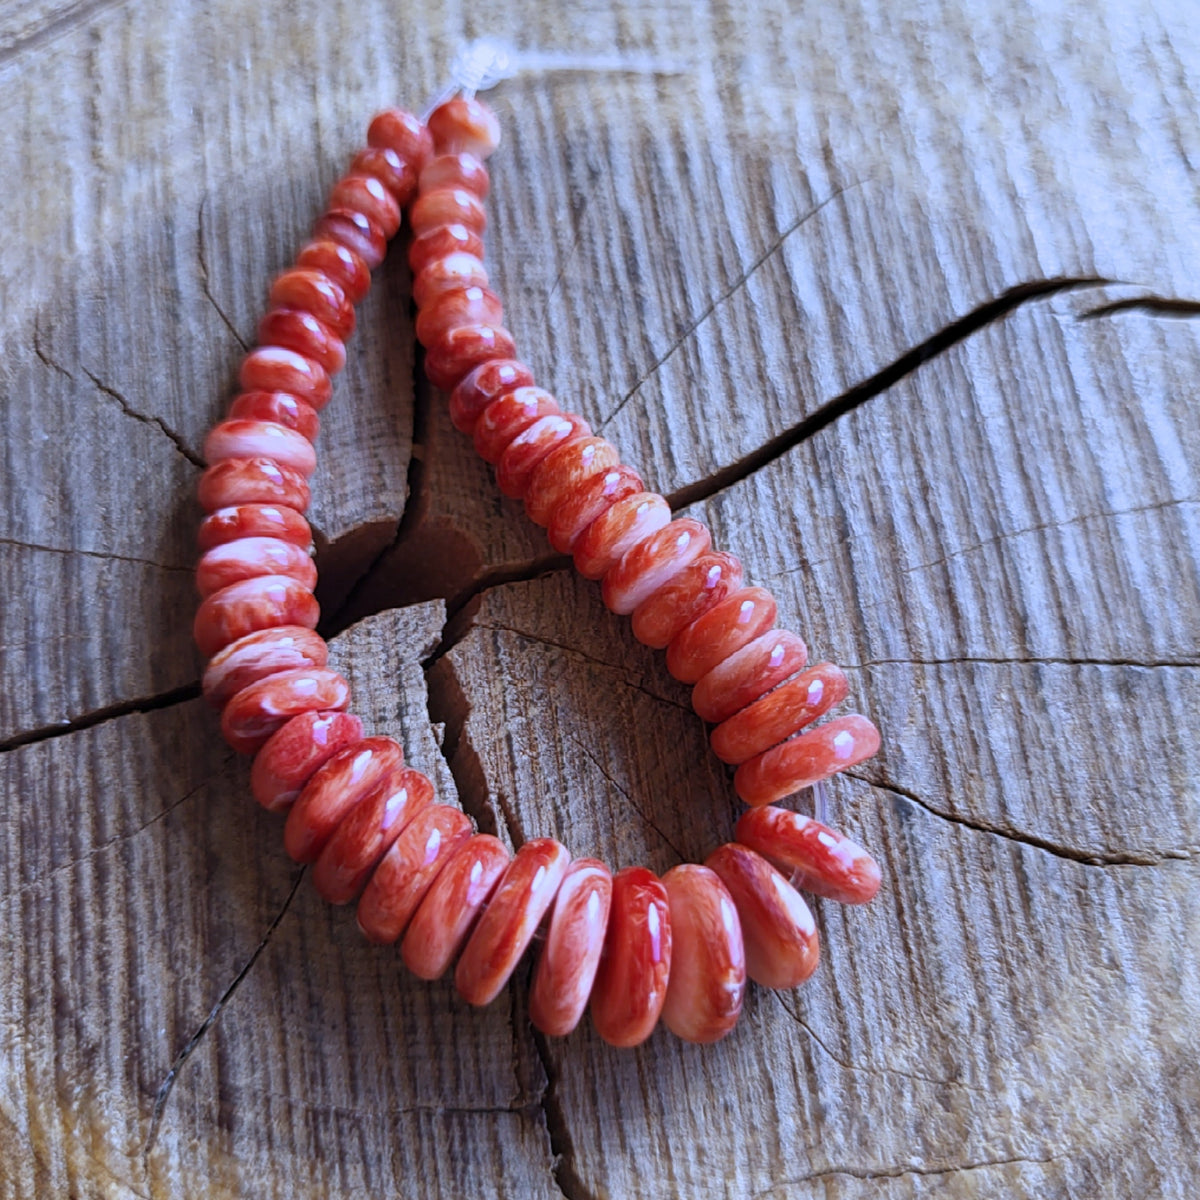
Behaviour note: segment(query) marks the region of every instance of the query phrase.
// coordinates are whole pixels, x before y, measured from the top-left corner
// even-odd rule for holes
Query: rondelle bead
[[[469,286],[443,292],[434,298],[418,314],[415,326],[416,336],[423,346],[431,346],[455,326],[470,324],[499,325],[503,317],[503,307],[498,296],[485,287]]]
[[[303,399],[315,409],[320,410],[330,399],[332,392],[330,377],[320,364],[292,350],[278,346],[260,346],[249,353],[243,361],[239,373],[239,383],[244,390],[283,391]]]
[[[278,345],[296,352],[320,364],[332,377],[345,367],[346,353],[343,341],[311,314],[298,308],[272,308],[261,319],[257,328],[257,339],[260,344]]]
[[[538,525],[546,526],[560,505],[587,480],[618,465],[619,457],[617,449],[605,439],[588,435],[577,435],[554,449],[536,466],[525,489],[525,506],[527,516]]]
[[[269,302],[280,307],[303,310],[311,314],[336,336],[344,340],[354,331],[356,320],[353,306],[338,285],[323,272],[310,268],[293,268],[280,274],[273,283],[269,295]]]
[[[359,173],[351,172],[336,183],[330,192],[330,206],[336,208],[348,208],[362,213],[371,219],[382,231],[386,238],[391,239],[399,229],[401,221],[401,210],[396,198],[385,184],[372,173]]]
[[[485,232],[487,225],[486,210],[477,195],[463,188],[442,188],[429,192],[421,192],[411,206],[409,213],[410,224],[414,235],[418,237],[437,227],[447,225],[461,225],[481,235]]]
[[[742,565],[737,558],[727,553],[710,551],[702,555],[665,583],[639,604],[632,614],[631,628],[635,637],[644,644],[659,649],[664,649],[680,631],[742,585]]]
[[[297,255],[297,266],[321,271],[342,289],[345,296],[352,304],[359,304],[368,293],[371,279],[370,269],[360,256],[351,249],[333,240],[318,240],[307,243]]]
[[[398,743],[388,737],[370,737],[342,749],[321,766],[304,787],[289,812],[284,832],[285,850],[294,861],[304,863],[315,861],[334,830],[356,805],[403,765],[403,752]]]
[[[550,1036],[565,1036],[575,1028],[586,1008],[603,948],[612,894],[612,873],[598,860],[588,858],[574,861],[568,869],[556,895],[545,941],[540,954],[529,999],[529,1017],[535,1027]]]
[[[617,1047],[634,1047],[649,1037],[659,1017],[665,999],[672,956],[672,933],[666,888],[658,878],[645,867],[629,867],[614,875],[609,920],[603,953],[591,996],[591,1013],[594,1026],[604,1040]]]
[[[333,904],[347,903],[358,894],[373,868],[419,813],[432,803],[434,791],[431,781],[422,773],[406,766],[391,774],[357,804],[341,822],[325,844],[313,867],[313,884],[320,895]]]
[[[311,592],[318,578],[315,563],[305,549],[277,538],[255,537],[221,544],[204,553],[196,569],[196,585],[202,598],[240,580],[265,575],[284,575],[295,579]]]
[[[640,492],[620,500],[599,515],[575,542],[573,550],[576,569],[587,579],[596,580],[601,578],[634,546],[666,526],[671,519],[669,506],[663,497],[649,492]]]
[[[877,729],[867,718],[858,714],[848,714],[816,727],[776,746],[742,763],[735,772],[734,787],[740,797],[749,805],[756,806],[772,803],[870,758],[879,750],[880,739]]]
[[[556,448],[569,441],[590,435],[590,428],[584,419],[576,414],[562,413],[543,416],[522,431],[508,444],[496,465],[497,486],[504,495],[515,498],[524,498],[532,475],[539,464]]]
[[[224,459],[207,468],[198,480],[197,493],[200,504],[208,513],[228,507],[254,504],[270,504],[286,506],[302,513],[308,507],[310,492],[306,478],[301,473],[265,457]]]
[[[848,683],[842,670],[832,663],[821,663],[789,680],[721,723],[712,731],[711,745],[718,758],[727,763],[739,764],[782,742],[841,702],[848,694]]]
[[[243,504],[218,508],[207,516],[199,527],[198,543],[201,550],[206,551],[217,545],[249,537],[265,536],[284,540],[310,551],[313,546],[310,526],[300,512],[290,506],[269,504]]]
[[[773,627],[777,611],[776,600],[763,588],[743,588],[729,595],[679,632],[668,646],[666,663],[669,671],[678,681],[693,684],[732,654]]]
[[[788,631],[772,630],[739,649],[709,671],[696,683],[692,696],[693,710],[705,721],[718,723],[740,711],[801,669],[807,661],[807,647],[799,636]]]
[[[502,395],[533,384],[533,374],[525,365],[513,360],[490,360],[471,371],[454,389],[449,400],[449,413],[455,428],[466,435],[472,435],[480,415],[491,403]]]
[[[473,255],[463,252],[456,252],[430,261],[413,280],[412,297],[419,309],[424,309],[436,299],[446,293],[472,287],[487,288],[489,281],[488,274],[481,260]]]
[[[413,164],[418,173],[432,153],[433,139],[429,129],[413,114],[397,108],[380,111],[372,120],[368,128],[367,139],[369,146],[391,149],[401,158]]]
[[[328,648],[323,638],[313,630],[302,626],[289,625],[257,630],[242,637],[224,647],[208,663],[201,681],[202,694],[212,707],[220,710],[235,695],[249,685],[269,676],[288,670],[325,667],[328,659]]]
[[[231,419],[267,420],[280,424],[299,433],[311,443],[315,443],[320,427],[319,417],[311,405],[295,396],[281,392],[252,391],[239,394],[232,403],[229,414]]]
[[[387,240],[380,226],[363,213],[343,206],[329,208],[315,223],[312,230],[314,239],[328,239],[345,246],[359,256],[371,271],[379,266],[385,256]]]
[[[218,424],[209,433],[203,446],[203,456],[210,465],[229,459],[266,458],[298,472],[307,479],[316,468],[316,455],[312,443],[296,431],[270,421],[247,419],[229,419]]]
[[[489,1004],[504,986],[553,900],[570,861],[569,851],[554,839],[540,838],[524,842],[503,875],[459,959],[455,972],[456,989],[468,1003],[479,1006]]]
[[[429,116],[427,124],[437,155],[468,153],[483,161],[494,152],[500,142],[500,126],[490,108],[478,99],[459,96],[440,104]]]
[[[470,819],[458,809],[444,804],[431,804],[419,813],[389,848],[367,883],[357,907],[357,922],[361,931],[372,942],[387,944],[395,941],[406,929],[428,895],[431,887],[471,836],[472,830]]]
[[[712,853],[704,864],[719,876],[732,898],[740,919],[748,976],[760,985],[775,989],[793,988],[811,976],[819,961],[819,939],[814,919],[804,900],[780,873],[755,852],[741,845],[727,843]]]
[[[792,872],[791,883],[797,888],[845,904],[868,903],[878,892],[881,878],[878,864],[867,851],[844,835],[807,816],[772,806],[765,806],[745,812],[734,830],[737,841]]]
[[[418,175],[414,166],[389,147],[367,147],[359,152],[351,162],[351,173],[372,176],[384,185],[401,208],[406,207],[416,192]]]
[[[304,712],[293,718],[274,733],[255,756],[250,775],[251,790],[257,802],[269,811],[282,812],[289,808],[313,774],[332,756],[347,746],[362,741],[362,719],[344,711],[327,712]]]
[[[484,244],[478,233],[460,224],[436,226],[410,243],[408,261],[414,279],[433,261],[460,252],[482,260],[484,252]]]
[[[508,850],[492,835],[481,834],[457,844],[421,901],[406,930],[401,948],[402,957],[409,970],[422,979],[431,980],[440,978],[450,966],[473,926],[480,908],[488,901],[509,862]]]
[[[663,1021],[676,1036],[693,1043],[712,1043],[731,1032],[740,1014],[746,986],[746,961],[741,926],[731,895],[713,870],[697,864],[682,864],[667,872],[662,881],[668,896],[673,941],[670,973],[662,1015]]]
[[[479,158],[468,152],[440,154],[431,158],[420,172],[419,186],[422,193],[445,188],[461,188],[470,191],[481,200],[485,199],[490,189],[490,181],[488,171]]]
[[[512,335],[508,330],[487,325],[462,325],[451,330],[431,346],[425,358],[425,372],[431,383],[440,390],[450,391],[474,368],[491,359],[508,359],[514,356],[516,347]]]
[[[571,553],[578,539],[597,518],[618,502],[645,490],[641,477],[630,467],[621,465],[584,481],[563,499],[551,517],[546,531],[552,546],[561,553]]]
[[[603,577],[602,597],[609,610],[622,615],[631,614],[639,604],[710,548],[711,536],[706,526],[691,518],[681,518],[673,521],[631,546]]]
[[[523,386],[501,395],[484,409],[475,424],[473,437],[476,453],[489,464],[496,464],[516,436],[547,415],[559,414],[560,410],[555,398],[543,389],[531,386]]]
[[[319,618],[319,607],[311,592],[295,580],[285,576],[260,576],[237,582],[207,597],[198,608],[193,627],[194,638],[202,655],[209,658],[231,643],[257,630],[288,625],[298,625],[314,629]]]
[[[228,744],[238,753],[253,754],[288,720],[305,712],[344,709],[350,700],[349,684],[340,674],[327,668],[308,667],[279,672],[250,684],[232,697],[223,710],[221,722],[222,732]]]

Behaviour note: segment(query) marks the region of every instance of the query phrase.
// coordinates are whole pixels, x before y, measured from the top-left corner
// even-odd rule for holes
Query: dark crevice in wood
[[[531,1026],[530,1030],[533,1046],[546,1078],[539,1105],[540,1114],[548,1136],[554,1160],[552,1172],[555,1185],[566,1200],[596,1200],[596,1194],[585,1185],[576,1168],[574,1144],[567,1119],[567,1115],[558,1093],[559,1072],[554,1064],[545,1035]]]
[[[708,498],[742,480],[779,458],[844,415],[885,391],[927,362],[964,340],[980,329],[1007,316],[1026,303],[1065,291],[1113,283],[1100,277],[1066,277],[1029,282],[1017,285],[952,322],[867,379],[821,405],[796,424],[741,458],[707,477],[678,489],[666,498],[673,509],[681,509]]]
[[[248,344],[212,293],[210,286],[210,279],[206,259],[204,232],[204,211],[208,196],[207,190],[201,197],[198,211],[197,224],[197,256],[203,293],[217,313],[224,325],[244,352],[249,350]]]
[[[1080,315],[1080,320],[1087,320],[1111,316],[1120,312],[1138,311],[1161,317],[1174,318],[1192,318],[1200,316],[1200,301],[1187,299],[1151,295],[1142,297],[1129,298],[1111,302],[1089,310]]]
[[[14,734],[0,742],[0,754],[30,744],[68,735],[126,715],[149,712],[167,708],[196,699],[200,694],[200,687],[197,681],[157,695],[125,701],[96,709],[71,719]]]
[[[148,1175],[148,1159],[157,1137],[167,1102],[182,1068],[215,1023],[270,941],[294,900],[307,868],[301,867],[283,904],[255,948],[232,981],[225,989],[207,1016],[187,1041],[174,1060],[156,1093],[147,1134],[141,1150],[143,1172]]]
[[[967,817],[941,810],[931,805],[912,792],[893,783],[846,770],[846,776],[901,797],[934,816],[953,824],[1041,850],[1059,858],[1089,866],[1102,868],[1131,866],[1146,867],[1157,866],[1168,860],[1192,860],[1196,851],[1188,849],[1152,849],[1121,851],[1090,851],[1053,842],[1040,836],[975,817]]]
[[[4,46],[0,46],[0,66],[24,53],[38,48],[69,32],[80,25],[112,8],[124,7],[126,0],[85,0],[85,2],[71,6],[41,23],[28,33]]]
[[[203,470],[206,464],[201,457],[190,449],[182,437],[159,417],[146,415],[135,410],[120,392],[106,384],[85,366],[80,365],[83,371],[101,393],[115,401],[126,415],[139,422],[158,429],[172,442],[178,452],[193,465]]]

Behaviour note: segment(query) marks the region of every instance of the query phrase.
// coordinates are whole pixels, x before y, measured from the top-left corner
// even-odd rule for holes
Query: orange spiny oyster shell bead
[[[499,144],[501,133],[499,123],[489,107],[478,99],[459,96],[440,104],[429,116],[427,124],[436,152],[440,154],[468,153],[483,161],[492,154]]]
[[[742,1009],[747,973],[743,938],[737,911],[727,888],[712,869],[695,864],[682,864],[667,872],[662,881],[668,895],[673,939],[671,966],[662,1018],[667,1027],[680,1038],[693,1043],[711,1043],[731,1032]]]
[[[683,682],[693,684],[735,652],[773,627],[777,610],[775,598],[762,588],[744,588],[734,592],[705,612],[675,636],[668,647],[667,666],[673,676]]]
[[[743,575],[742,565],[736,557],[727,553],[710,551],[704,554],[660,586],[636,607],[632,615],[632,631],[639,642],[662,650],[684,628],[742,585]]]
[[[319,711],[300,714],[276,731],[255,756],[251,771],[251,790],[257,801],[270,812],[282,812],[289,808],[313,774],[332,756],[347,746],[362,741],[362,720],[351,713]]]
[[[602,597],[608,608],[621,615],[631,614],[639,604],[710,548],[711,536],[707,528],[700,522],[690,518],[682,518],[673,521],[629,548],[603,578]]]
[[[323,638],[313,630],[303,626],[285,625],[249,633],[226,646],[213,657],[206,668],[202,680],[202,693],[211,706],[220,710],[235,695],[250,684],[281,671],[305,668],[324,668],[328,658],[328,648]]]
[[[313,545],[310,527],[301,513],[290,506],[270,503],[251,503],[224,506],[212,511],[199,526],[198,543],[202,552],[215,546],[250,537],[271,537],[290,542],[309,552]]]
[[[601,513],[576,540],[573,550],[575,567],[586,579],[597,580],[618,563],[627,551],[644,539],[666,526],[670,521],[670,510],[664,498],[654,493],[640,492],[629,496],[613,504]]]
[[[473,1005],[486,1005],[492,1001],[507,981],[555,896],[570,861],[570,853],[554,839],[542,838],[529,840],[521,846],[503,875],[464,950],[455,970],[455,984],[462,997]]]
[[[796,986],[811,976],[819,961],[819,937],[811,912],[798,892],[763,858],[748,848],[728,842],[712,853],[704,864],[719,876],[732,898],[740,919],[748,976],[757,983],[775,989],[788,989]]]
[[[807,660],[807,647],[799,635],[783,630],[771,630],[741,648],[709,671],[696,683],[692,697],[693,710],[705,721],[717,723],[733,715],[803,668]]]
[[[604,439],[587,435],[577,435],[552,450],[534,469],[525,490],[525,506],[528,517],[538,525],[546,526],[555,512],[585,481],[619,465],[618,449]]]
[[[342,709],[349,703],[350,691],[347,681],[338,673],[327,668],[305,667],[279,672],[253,682],[234,695],[224,708],[221,721],[222,733],[232,748],[241,753],[251,754],[260,749],[270,736],[292,718],[304,712]]]
[[[763,806],[744,813],[735,830],[736,840],[759,854],[792,870],[792,884],[805,891],[846,904],[868,903],[878,892],[881,878],[878,864],[867,851],[844,835],[807,816],[772,806]]]
[[[193,627],[194,638],[202,655],[210,657],[231,643],[257,630],[286,625],[298,625],[314,629],[319,618],[319,607],[311,592],[294,579],[286,576],[258,576],[232,584],[207,597],[198,608]]]

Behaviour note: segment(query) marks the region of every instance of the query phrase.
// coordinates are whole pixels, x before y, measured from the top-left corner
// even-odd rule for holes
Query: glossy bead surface
[[[720,877],[732,898],[740,919],[748,976],[756,982],[772,989],[792,989],[811,976],[819,963],[819,937],[811,912],[801,896],[765,859],[744,846],[728,843],[711,853],[705,864]]]
[[[315,409],[320,410],[330,399],[332,392],[330,377],[320,364],[292,350],[277,346],[261,346],[250,352],[243,361],[239,373],[239,383],[244,390],[283,391],[303,399]]]
[[[480,908],[487,902],[509,863],[509,852],[496,837],[484,834],[471,837],[457,846],[425,895],[407,928],[401,950],[405,965],[418,977],[428,980],[440,978],[450,966],[473,926]]]
[[[575,414],[562,413],[543,416],[522,431],[508,444],[496,465],[497,486],[504,495],[514,498],[524,498],[533,473],[543,460],[555,449],[569,441],[590,435],[591,430],[583,418]]]
[[[220,710],[236,694],[254,682],[282,671],[307,668],[324,668],[328,659],[328,648],[323,638],[312,629],[295,625],[261,629],[246,635],[227,645],[210,660],[202,678],[202,693],[212,707]]]
[[[705,721],[718,723],[737,713],[801,669],[807,661],[807,648],[800,636],[785,630],[771,630],[733,653],[698,680],[691,696],[693,709]]]
[[[431,347],[425,358],[425,372],[431,383],[440,390],[450,391],[472,370],[488,360],[513,358],[516,348],[512,335],[506,329],[485,325],[464,325],[452,329]]]
[[[661,881],[645,867],[630,867],[619,872],[614,878],[605,947],[592,992],[590,1009],[594,1026],[604,1040],[617,1047],[634,1047],[649,1037],[659,1017],[666,995],[672,955],[672,934],[667,893]]]
[[[321,896],[333,904],[347,903],[358,894],[371,871],[418,813],[432,803],[434,791],[431,781],[422,773],[407,767],[396,770],[360,801],[339,824],[324,846],[313,867],[313,885]]]
[[[203,446],[203,456],[210,465],[228,459],[255,458],[268,458],[307,477],[315,470],[316,456],[312,443],[296,431],[270,421],[247,419],[229,419],[218,424],[209,433]]]
[[[559,506],[587,480],[604,473],[620,463],[617,448],[602,438],[585,435],[577,435],[554,449],[536,466],[529,479],[524,496],[527,516],[538,525],[546,526]]]
[[[413,280],[412,296],[419,309],[424,309],[438,297],[446,293],[470,287],[486,288],[490,280],[481,259],[462,251],[431,260]]]
[[[461,811],[448,805],[432,804],[420,812],[394,842],[376,868],[364,890],[357,909],[357,921],[360,929],[369,940],[382,944],[394,942],[405,931],[435,882],[459,849],[471,837],[471,822]]]
[[[772,628],[776,619],[777,607],[774,597],[763,588],[744,588],[732,593],[679,632],[669,645],[666,660],[668,669],[675,678],[692,685],[731,655]]]
[[[570,553],[580,537],[597,518],[618,502],[644,491],[644,482],[632,468],[622,465],[583,481],[563,499],[550,518],[547,531],[550,542],[559,553]]]
[[[269,296],[270,303],[283,308],[297,309],[308,312],[336,336],[344,340],[354,331],[356,320],[353,306],[338,285],[323,272],[310,268],[293,268],[280,274],[273,282]]]
[[[712,732],[711,745],[718,758],[727,763],[740,764],[780,743],[842,701],[848,693],[848,683],[842,670],[832,663],[821,663],[798,675],[719,724]]]
[[[485,232],[487,225],[486,211],[478,197],[474,193],[462,188],[441,188],[433,191],[420,193],[410,209],[410,223],[414,236],[420,236],[439,226],[450,225],[461,225],[481,235]]]
[[[436,297],[418,314],[415,329],[419,341],[426,346],[434,344],[454,327],[468,324],[499,325],[503,317],[503,307],[498,296],[485,287],[469,286],[446,291]]]
[[[396,198],[382,180],[371,173],[352,172],[337,182],[330,193],[330,207],[344,207],[363,213],[375,223],[389,239],[395,235],[400,227],[401,215],[400,206]]]
[[[320,422],[316,411],[306,402],[287,393],[254,391],[238,394],[232,403],[229,415],[231,419],[244,419],[269,421],[282,425],[299,433],[311,443],[315,442],[319,432]]]
[[[318,240],[307,243],[297,255],[297,266],[321,271],[341,288],[347,300],[354,304],[360,303],[368,293],[371,279],[369,266],[353,250],[333,240]]]
[[[294,861],[305,863],[315,861],[329,838],[346,815],[366,796],[403,765],[403,751],[396,742],[387,737],[370,737],[343,749],[330,758],[309,780],[289,812],[284,832],[285,850]]]
[[[741,562],[729,553],[711,551],[704,554],[663,584],[637,606],[632,615],[632,632],[639,642],[662,650],[685,627],[741,586],[743,575]]]
[[[533,384],[533,374],[525,365],[514,360],[499,359],[486,362],[473,370],[454,388],[449,400],[449,412],[455,428],[466,435],[473,435],[479,416],[491,403],[502,395]]]
[[[675,1035],[692,1043],[711,1043],[731,1032],[741,1012],[746,983],[746,961],[740,922],[731,895],[714,871],[698,864],[683,864],[666,873],[662,881],[668,895],[673,940],[671,966],[662,1020]]]
[[[223,709],[221,722],[222,732],[228,744],[239,753],[253,754],[285,723],[300,713],[344,709],[349,702],[350,690],[347,681],[338,673],[327,668],[308,667],[279,672],[251,683],[233,696]]]
[[[345,367],[346,355],[344,342],[310,313],[297,308],[280,308],[270,309],[259,322],[256,335],[259,343],[280,346],[294,351],[320,364],[332,376]]]
[[[485,408],[475,423],[473,439],[476,452],[487,464],[496,464],[513,439],[540,419],[560,412],[557,402],[551,394],[538,387],[526,386],[515,389],[500,396]]]
[[[594,859],[581,859],[572,863],[565,874],[556,896],[545,941],[540,954],[529,1001],[529,1019],[544,1034],[564,1037],[576,1027],[586,1008],[604,944],[612,892],[612,874],[604,864]]]
[[[440,154],[430,159],[420,173],[419,186],[422,193],[443,188],[460,188],[468,190],[482,200],[488,195],[490,184],[489,174],[482,161],[473,154],[465,152]]]
[[[455,969],[455,985],[467,1002],[477,1006],[489,1004],[504,986],[553,900],[570,861],[569,851],[554,839],[543,838],[529,840],[521,846],[505,871],[466,945]]]
[[[800,889],[845,904],[868,903],[878,892],[881,878],[878,864],[867,851],[844,835],[807,816],[771,805],[749,810],[740,818],[735,831],[737,841],[776,863],[781,863],[792,872],[792,885]]]
[[[381,111],[373,118],[368,128],[367,138],[368,146],[390,148],[402,159],[413,164],[418,172],[432,153],[433,139],[428,129],[414,114],[398,108],[392,108]]]
[[[433,261],[461,251],[481,260],[484,254],[484,244],[479,234],[460,224],[441,225],[414,239],[410,244],[408,259],[411,272],[415,278]]]
[[[478,99],[458,96],[438,106],[429,116],[427,126],[438,154],[468,153],[484,161],[500,144],[500,126],[490,108]]]
[[[285,576],[260,576],[237,582],[207,597],[198,608],[193,627],[194,638],[202,655],[209,658],[231,643],[257,630],[288,625],[315,628],[319,617],[319,607],[311,592],[295,580]]]
[[[309,551],[312,547],[311,529],[302,514],[291,506],[268,504],[243,504],[217,508],[206,517],[199,527],[198,543],[201,550],[206,551],[215,546],[248,537],[270,537],[287,541]]]
[[[255,756],[250,775],[251,790],[257,802],[269,811],[282,812],[290,807],[313,774],[338,751],[361,740],[363,728],[361,718],[346,712],[317,711],[304,713],[294,717],[273,734]]]
[[[302,474],[265,457],[221,460],[205,470],[198,481],[197,493],[200,504],[208,512],[233,506],[253,504],[281,505],[302,512],[307,508],[310,496],[307,480]]]
[[[374,270],[382,262],[386,252],[386,238],[381,228],[365,214],[343,206],[329,208],[313,225],[313,238],[319,240],[332,240],[350,249],[361,258],[370,270]]]
[[[706,526],[692,518],[681,518],[673,521],[631,546],[603,577],[602,597],[609,610],[622,615],[631,614],[638,605],[709,549],[711,545],[711,536]]]
[[[879,732],[868,719],[858,714],[847,714],[816,727],[751,758],[739,766],[734,777],[735,790],[746,803],[755,806],[772,803],[871,757],[878,751],[880,744]]]
[[[305,550],[291,543],[276,538],[254,537],[222,544],[206,552],[197,565],[196,582],[200,596],[205,597],[239,580],[265,575],[285,575],[295,579],[310,591],[315,587],[318,573],[312,558]]]
[[[662,529],[670,522],[670,509],[663,497],[653,493],[640,492],[618,501],[601,513],[576,540],[573,552],[576,569],[587,579],[597,580],[603,577],[633,546]]]
[[[401,208],[406,207],[416,192],[418,174],[416,168],[389,147],[369,147],[358,153],[352,161],[350,170],[355,174],[372,176],[384,185]]]

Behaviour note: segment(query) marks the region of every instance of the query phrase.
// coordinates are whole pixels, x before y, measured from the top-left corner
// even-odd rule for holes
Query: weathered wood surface
[[[0,1196],[1038,1196],[1195,1196],[1200,1179],[1198,762],[1200,638],[1198,211],[1200,32],[1182,5],[854,5],[491,6],[487,12],[332,3],[296,15],[230,0],[202,7],[129,3],[0,5],[0,191],[4,420],[0,726],[7,961],[0,973]],[[310,892],[191,688],[193,489],[204,431],[220,412],[274,272],[285,265],[374,108],[431,93],[465,27],[576,55],[652,54],[687,67],[680,75],[603,72],[520,76],[495,93],[507,140],[494,160],[490,263],[524,356],[664,491],[705,517],[820,654],[850,668],[856,703],[884,729],[884,752],[835,788],[836,819],[881,855],[887,885],[867,910],[818,906],[826,957],[816,978],[792,995],[752,991],[741,1026],[717,1048],[686,1048],[661,1032],[637,1052],[610,1051],[586,1028],[560,1043],[535,1039],[525,1016],[526,971],[490,1010],[469,1011],[447,986],[419,985]],[[410,757],[499,836],[561,835],[575,851],[663,869],[728,837],[736,805],[681,689],[498,494],[414,371],[406,269],[394,255],[367,304],[323,432],[314,506],[330,629],[346,627],[336,651],[374,728],[403,735]]]

